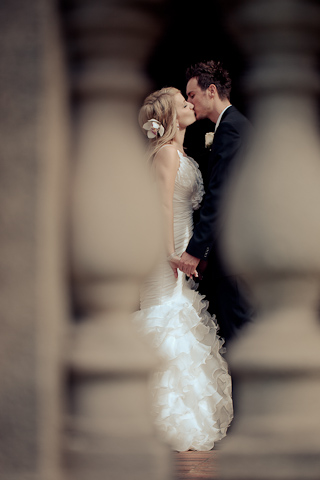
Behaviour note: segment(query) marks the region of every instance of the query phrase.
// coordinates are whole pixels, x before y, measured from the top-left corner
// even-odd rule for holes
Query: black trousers
[[[234,338],[245,324],[250,321],[253,315],[253,309],[249,303],[248,297],[245,293],[245,288],[242,280],[236,276],[224,276],[212,278],[210,274],[210,268],[209,271],[205,271],[202,279],[199,283],[199,292],[204,295],[209,302],[208,310],[211,315],[215,314],[219,328],[218,333],[220,337],[224,338],[226,346],[230,340]]]

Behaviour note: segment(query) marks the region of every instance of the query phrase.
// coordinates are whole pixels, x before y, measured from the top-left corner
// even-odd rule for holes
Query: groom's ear
[[[210,84],[208,88],[208,90],[210,98],[213,98],[215,95],[217,91],[216,86],[214,84]]]

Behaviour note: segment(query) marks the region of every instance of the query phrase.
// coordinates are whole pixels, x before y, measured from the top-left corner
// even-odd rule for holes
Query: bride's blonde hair
[[[142,129],[144,123],[152,119],[158,120],[164,128],[164,133],[162,137],[158,135],[153,138],[149,139],[149,159],[152,160],[161,147],[166,144],[171,142],[177,133],[177,113],[174,101],[174,96],[182,92],[174,87],[166,87],[154,92],[146,98],[143,105],[140,110],[139,117],[139,123]],[[146,134],[146,129],[142,131]]]

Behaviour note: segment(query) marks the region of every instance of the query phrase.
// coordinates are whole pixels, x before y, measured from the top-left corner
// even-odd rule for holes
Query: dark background
[[[181,90],[184,97],[186,87],[185,72],[189,65],[202,61],[211,60],[220,60],[229,72],[232,80],[231,103],[235,105],[242,113],[247,114],[246,100],[241,90],[241,79],[246,68],[245,59],[230,31],[230,27],[226,22],[225,15],[218,0],[214,1],[196,0],[190,3],[179,0],[171,0],[163,13],[164,25],[164,33],[157,45],[150,59],[147,69],[149,75],[153,81],[154,89],[159,89],[168,86],[173,86]],[[204,136],[206,131],[213,131],[215,125],[209,120],[200,120],[188,128],[185,139],[186,153],[195,159],[199,164],[204,175],[208,152],[204,145]]]

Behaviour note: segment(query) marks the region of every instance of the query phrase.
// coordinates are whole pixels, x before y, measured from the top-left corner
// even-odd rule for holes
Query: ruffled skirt
[[[133,317],[134,322],[149,344],[155,349],[160,361],[160,367],[151,380],[152,410],[156,429],[162,440],[178,451],[195,450],[207,451],[213,448],[215,442],[223,438],[233,417],[233,408],[231,392],[231,380],[226,362],[220,353],[223,342],[217,334],[217,327],[213,317],[207,311],[207,303],[199,293],[194,290],[194,282],[184,280],[181,291],[159,305],[150,306],[135,313]]]

